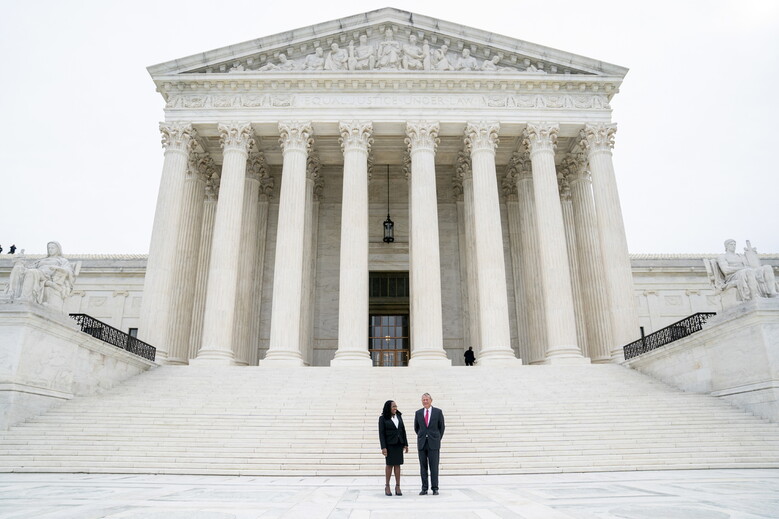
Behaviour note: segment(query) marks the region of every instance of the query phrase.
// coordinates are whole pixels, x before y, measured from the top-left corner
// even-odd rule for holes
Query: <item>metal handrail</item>
[[[624,346],[623,348],[625,359],[628,360],[680,339],[688,336],[698,331],[702,330],[703,324],[716,314],[715,312],[699,312],[674,323],[653,333]]]
[[[138,339],[86,314],[79,314],[73,313],[68,315],[76,321],[82,331],[98,339],[115,346],[146,359],[154,362],[156,355],[156,348]]]

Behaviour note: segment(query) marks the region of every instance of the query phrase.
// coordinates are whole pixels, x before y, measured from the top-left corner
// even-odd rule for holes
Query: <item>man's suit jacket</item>
[[[444,434],[445,426],[443,412],[439,409],[431,406],[431,412],[428,426],[425,423],[424,412],[424,408],[416,411],[414,423],[414,429],[417,435],[417,440],[418,450],[422,450],[427,442],[428,448],[432,450],[440,450],[441,440]]]
[[[393,421],[385,419],[383,415],[379,417],[378,426],[381,449],[386,449],[388,445],[393,445],[400,444],[407,448],[408,442],[405,427],[399,411],[397,414],[399,425],[396,427]]]

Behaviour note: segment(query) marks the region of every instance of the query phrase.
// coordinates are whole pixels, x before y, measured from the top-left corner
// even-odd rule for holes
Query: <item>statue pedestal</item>
[[[713,395],[728,401],[732,404],[775,422],[779,422],[779,298],[758,298],[726,309],[707,322],[703,330],[685,338],[625,362],[629,366],[683,390]]]
[[[76,396],[91,394],[105,390],[130,377],[146,371],[156,364],[92,337],[80,331],[74,321],[64,314],[33,303],[16,301],[0,303],[0,429],[4,429],[42,413],[54,406]]]

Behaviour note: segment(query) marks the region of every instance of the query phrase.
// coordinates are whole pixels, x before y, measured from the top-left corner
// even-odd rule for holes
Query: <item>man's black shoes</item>
[[[438,490],[433,490],[432,493],[434,495],[439,495],[439,494]]]
[[[428,493],[428,491],[427,490],[423,490],[419,492],[419,495],[427,495]]]

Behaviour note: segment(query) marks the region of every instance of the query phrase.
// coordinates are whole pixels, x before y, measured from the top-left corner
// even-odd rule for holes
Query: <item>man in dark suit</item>
[[[428,465],[432,485],[430,487],[434,496],[438,494],[438,474],[441,440],[444,434],[445,425],[443,412],[439,409],[432,407],[432,398],[428,392],[421,397],[423,408],[415,412],[414,429],[417,434],[417,442],[422,488],[420,495],[427,495],[429,486],[428,481]]]

